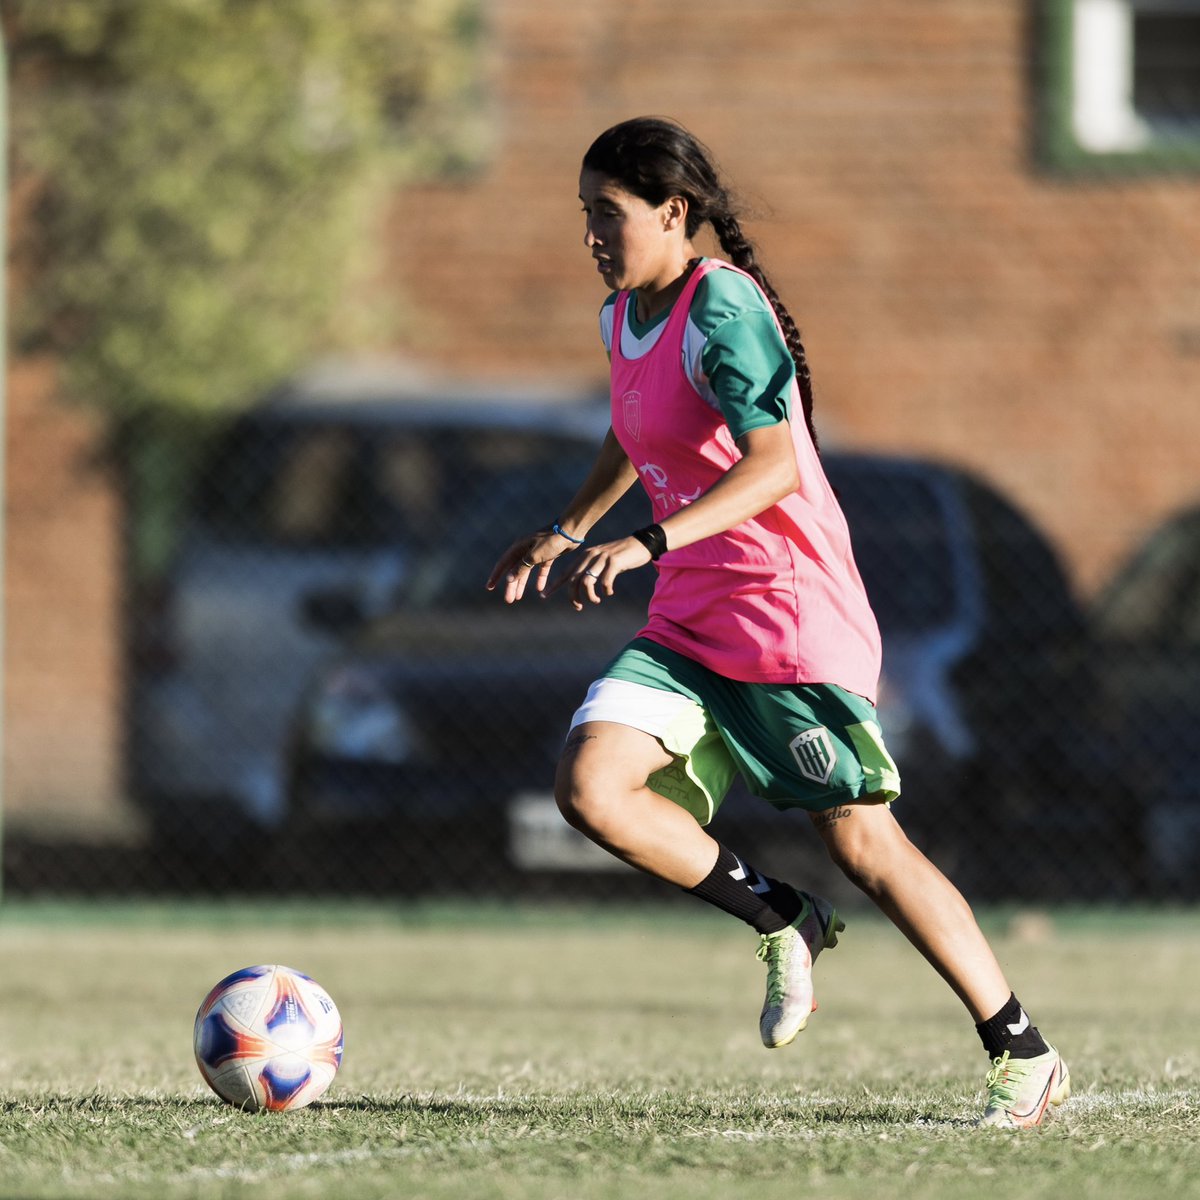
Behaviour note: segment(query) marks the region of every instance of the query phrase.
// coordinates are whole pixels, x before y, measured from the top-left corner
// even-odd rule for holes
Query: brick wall
[[[970,464],[1000,485],[1044,526],[1066,554],[1081,589],[1091,589],[1162,513],[1200,494],[1194,448],[1200,436],[1200,200],[1196,177],[1068,181],[1035,168],[1030,148],[1036,93],[1030,82],[1035,36],[1017,0],[779,0],[762,2],[635,0],[616,9],[561,0],[509,0],[495,5],[494,148],[492,163],[464,185],[422,188],[398,195],[385,234],[386,270],[418,319],[405,342],[415,354],[486,371],[599,375],[603,368],[594,325],[602,290],[585,256],[575,191],[579,160],[591,137],[615,120],[645,112],[675,116],[706,140],[757,216],[748,227],[804,335],[818,390],[818,418],[828,443],[921,452]]]
[[[128,820],[118,797],[119,665],[117,636],[119,605],[118,507],[98,453],[100,430],[95,418],[56,402],[54,365],[43,360],[19,360],[9,368],[7,384],[4,731],[4,816],[10,827],[59,826],[78,836],[124,824]]]
[[[1196,177],[1071,182],[1038,172],[1031,163],[1030,29],[1019,0],[692,0],[628,0],[618,7],[565,0],[492,0],[492,159],[470,179],[398,194],[382,230],[379,271],[406,316],[402,347],[429,361],[485,373],[599,378],[604,370],[594,316],[603,294],[585,254],[575,189],[579,159],[592,136],[614,121],[645,111],[678,117],[708,142],[756,215],[748,227],[804,333],[818,390],[818,417],[827,443],[921,452],[968,463],[998,483],[1042,523],[1066,554],[1082,589],[1092,588],[1154,520],[1199,492],[1195,461],[1200,429],[1200,207]],[[97,430],[86,417],[58,405],[47,365],[18,363],[9,372],[5,796],[8,813],[116,812],[117,508],[106,478],[91,461]]]

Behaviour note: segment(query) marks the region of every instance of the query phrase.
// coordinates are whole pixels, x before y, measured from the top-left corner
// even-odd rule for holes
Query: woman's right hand
[[[529,579],[533,575],[537,593],[545,598],[552,565],[555,559],[582,547],[576,537],[585,535],[637,480],[637,473],[610,428],[588,475],[573,499],[560,513],[559,522],[566,520],[570,537],[555,533],[552,528],[545,528],[514,542],[498,561],[487,581],[488,590],[495,590],[503,579],[505,602],[511,604],[524,596]]]
[[[529,578],[534,576],[536,592],[544,597],[553,562],[563,554],[577,547],[571,540],[550,530],[540,530],[513,543],[498,560],[489,577],[486,586],[490,592],[504,580],[504,601],[510,604],[523,598]]]

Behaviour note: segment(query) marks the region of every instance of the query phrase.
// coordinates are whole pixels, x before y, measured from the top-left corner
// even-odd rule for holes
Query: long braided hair
[[[651,117],[639,117],[617,124],[597,137],[584,156],[583,166],[618,182],[624,189],[656,207],[672,196],[683,196],[689,204],[685,230],[689,239],[694,237],[706,221],[710,224],[728,261],[751,276],[766,295],[776,315],[795,366],[805,422],[815,446],[818,442],[813,420],[813,386],[805,351],[797,326],[757,260],[755,248],[740,226],[736,202],[722,181],[710,151],[687,130],[673,121]]]

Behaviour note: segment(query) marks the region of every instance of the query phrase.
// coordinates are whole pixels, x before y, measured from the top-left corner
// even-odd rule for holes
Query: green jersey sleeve
[[[795,367],[767,299],[751,280],[736,272],[722,269],[704,276],[689,311],[691,375],[702,395],[707,391],[719,407],[735,439],[751,430],[789,419]]]

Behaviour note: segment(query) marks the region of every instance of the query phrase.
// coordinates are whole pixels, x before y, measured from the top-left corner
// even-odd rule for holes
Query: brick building
[[[470,177],[397,194],[380,236],[380,275],[407,315],[396,346],[431,362],[491,375],[599,378],[604,367],[594,317],[603,294],[585,256],[575,188],[579,159],[590,138],[611,122],[643,112],[670,115],[690,126],[713,150],[750,210],[747,226],[805,337],[818,394],[817,418],[827,444],[924,453],[974,466],[1033,516],[1061,549],[1081,591],[1089,593],[1160,516],[1200,494],[1195,450],[1200,434],[1200,189],[1196,173],[1139,153],[1119,154],[1119,170],[1089,169],[1086,153],[1054,165],[1042,150],[1056,109],[1053,27],[1045,18],[1086,0],[1033,5],[1017,0],[695,0],[632,0],[618,9],[564,0],[492,0],[489,63],[490,158]],[[18,814],[87,793],[102,807],[113,796],[118,598],[116,509],[109,485],[87,454],[93,428],[55,403],[46,369],[16,361],[10,368],[7,733],[8,808]]]

